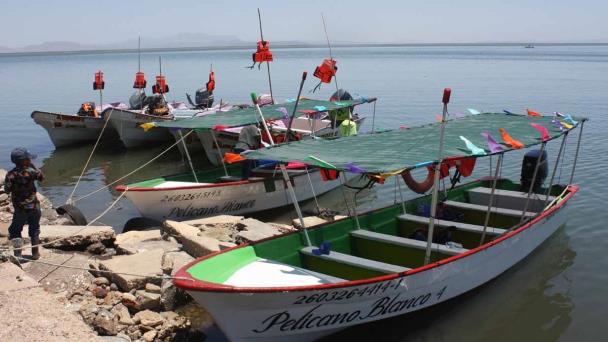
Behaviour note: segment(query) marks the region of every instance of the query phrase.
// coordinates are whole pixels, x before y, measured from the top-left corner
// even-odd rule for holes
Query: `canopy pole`
[[[438,161],[435,165],[434,179],[433,186],[429,226],[427,234],[427,243],[424,262],[425,265],[429,263],[430,259],[432,246],[434,225],[438,195],[439,178],[444,146],[444,137],[447,112],[447,107],[451,93],[451,88],[445,88],[442,101],[443,103],[443,112],[440,130],[440,135],[438,157]]]
[[[319,215],[321,214],[320,207],[317,198],[316,192],[314,188],[308,168],[308,166],[305,167],[305,168],[307,176],[311,189],[311,190],[316,207]]]
[[[402,191],[401,185],[399,179],[401,177],[396,177],[395,176],[398,187],[401,202],[402,210],[403,214],[406,214],[406,208]]]
[[[228,176],[227,168],[224,161],[220,147],[214,133],[214,131],[215,130],[211,129],[210,132],[216,148],[220,162],[224,170],[225,176]]]
[[[581,123],[579,134],[575,156],[571,174],[568,185],[572,184],[575,171],[578,158],[582,135],[583,135],[583,128],[585,120],[584,119]]]
[[[356,227],[357,229],[361,229],[360,221],[359,220],[356,207],[357,207],[357,202],[356,197],[357,193],[355,193],[353,207],[353,216],[355,220]],[[341,173],[344,179],[344,183],[342,184],[346,184],[347,181],[346,176],[344,172]],[[345,193],[344,191],[345,202],[347,202]],[[341,187],[344,188],[344,186]],[[347,206],[348,208],[348,203]]]
[[[307,76],[307,72],[305,70],[302,75],[299,87],[298,94],[296,98],[292,114],[290,118],[285,136],[285,143],[289,142],[291,129],[293,121],[295,117],[299,103],[302,90]]]
[[[193,165],[188,149],[183,135],[181,129],[178,131],[182,145],[184,149],[184,152],[186,156],[192,173],[194,178],[197,183],[199,182],[194,168]]]
[[[289,176],[284,164],[280,164],[280,168],[283,176],[283,178],[286,184],[291,197],[292,201],[300,222],[300,224],[304,233],[306,240],[308,246],[312,246],[311,241],[307,232],[303,217],[296,195],[291,183]]]
[[[493,206],[495,191],[496,188],[500,170],[502,166],[503,154],[501,153],[498,157],[494,174],[490,196],[488,206],[485,217],[483,229],[482,234],[479,245],[481,246],[484,242],[489,221],[491,214],[491,210]]]
[[[263,114],[257,100],[257,96],[255,93],[251,93],[251,98],[259,115],[260,116],[262,125],[269,139],[271,145],[274,146],[274,141],[268,127]]]
[[[373,104],[373,108],[372,125],[372,134],[376,133],[375,132],[375,125],[376,109],[376,102],[375,100]]]
[[[524,221],[526,212],[528,208],[531,195],[533,191],[535,181],[537,176],[540,163],[546,145],[546,141],[544,141],[541,145],[539,156],[537,157],[536,164],[533,174],[532,180],[530,185],[526,199],[526,200],[522,214],[520,218],[520,223]]]
[[[274,100],[272,87],[270,69],[270,64],[267,60],[266,62],[269,87],[271,99],[272,104],[275,104]],[[257,9],[258,13],[259,25],[261,41],[264,42],[263,32],[262,27],[262,23],[260,10],[259,8]]]
[[[545,196],[545,200],[542,208],[546,208],[551,190],[560,160],[565,144],[567,136],[568,136],[568,131],[566,131],[563,136],[559,151],[555,162],[550,180]]]

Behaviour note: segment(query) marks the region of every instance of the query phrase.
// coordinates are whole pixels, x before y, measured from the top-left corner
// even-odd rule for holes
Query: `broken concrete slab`
[[[194,260],[192,256],[187,253],[183,251],[177,252],[167,252],[163,255],[162,260],[162,269],[165,274],[170,275],[174,275],[177,270],[188,263]]]
[[[115,237],[115,233],[112,227],[108,226],[81,226],[59,225],[45,225],[41,227],[40,239],[42,243],[52,242],[44,247],[51,248],[76,249],[83,250],[88,246],[95,243],[100,242],[107,246],[112,244]]]
[[[197,257],[203,256],[220,250],[220,241],[216,239],[202,235],[200,229],[198,228],[182,222],[168,220],[164,222],[165,231],[176,237],[178,241],[182,244],[184,250],[192,256]]]
[[[316,216],[309,216],[303,218],[304,224],[306,228],[322,224],[327,222],[327,220],[320,218]],[[292,222],[294,227],[298,229],[302,229],[301,223],[299,219],[294,219]]]
[[[0,277],[2,280],[0,283],[0,292],[6,292],[16,290],[24,289],[39,286],[38,282],[27,274],[24,270],[10,262],[6,262],[4,263],[0,263]]]
[[[244,216],[220,215],[204,218],[186,221],[182,221],[183,223],[194,226],[202,225],[215,224],[233,224],[238,222],[244,219]]]
[[[283,233],[276,227],[271,225],[260,221],[255,219],[248,218],[237,223],[239,231],[237,235],[237,243],[242,242],[252,242],[256,241],[273,236],[277,235],[281,235]]]
[[[119,254],[134,254],[148,250],[161,249],[167,251],[175,251],[180,249],[180,245],[172,241],[162,240],[161,235],[160,228],[159,230],[139,231],[131,231],[117,235],[115,241],[116,249]]]
[[[135,289],[143,288],[147,283],[161,284],[161,279],[157,277],[162,276],[161,267],[161,263],[162,257],[165,251],[161,249],[146,251],[132,255],[116,256],[110,259],[99,262],[99,269],[113,272],[111,276],[113,282],[117,284],[123,291],[128,291]],[[136,275],[118,274],[119,273],[137,274]]]

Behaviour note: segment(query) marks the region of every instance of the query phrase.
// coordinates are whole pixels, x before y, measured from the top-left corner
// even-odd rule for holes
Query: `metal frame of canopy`
[[[445,136],[445,127],[447,123],[454,125],[466,122],[466,118],[446,121],[448,104],[451,90],[446,88],[443,99],[444,109],[441,123],[421,126],[402,131],[388,131],[393,135],[406,135],[416,129],[431,128],[438,128],[440,138],[438,157],[434,160],[429,160],[424,157],[401,166],[394,164],[385,164],[380,168],[367,170],[359,165],[355,165],[351,162],[345,162],[344,156],[337,151],[331,149],[332,145],[356,147],[356,140],[373,140],[386,143],[386,135],[380,134],[361,135],[325,141],[300,141],[241,154],[247,159],[272,159],[281,162],[300,162],[323,168],[386,177],[399,174],[405,170],[421,167],[431,167],[435,169],[445,160],[444,143],[445,138],[455,138],[451,135]],[[446,152],[454,159],[499,155],[499,159],[496,169],[484,225],[484,230],[479,245],[483,244],[490,214],[498,173],[501,167],[503,154],[516,149],[527,148],[541,144],[541,150],[533,173],[532,184],[536,180],[541,156],[547,142],[563,136],[559,151],[547,190],[545,205],[547,201],[568,133],[580,125],[580,130],[570,182],[572,182],[580,148],[583,126],[587,118],[573,118],[568,115],[567,120],[557,117],[533,117],[521,115],[505,114],[493,114],[497,115],[508,115],[509,120],[516,120],[526,128],[518,132],[523,134],[517,138],[524,140],[523,147],[513,148],[513,145],[499,145],[487,131],[487,127],[478,132],[467,126],[468,134],[480,133],[485,139],[488,146],[488,150],[480,148],[457,132],[458,136],[465,144],[470,153],[466,154],[457,154]],[[439,172],[435,172],[434,177],[431,210],[425,257],[425,264],[429,264],[433,235],[433,231],[439,184]],[[308,245],[311,245],[295,194],[291,189],[293,201],[304,231]],[[321,158],[308,154],[321,144],[325,152]],[[403,153],[402,144],[393,144],[394,149],[389,151],[395,154]],[[532,191],[531,187],[529,188],[523,213],[526,213]],[[366,154],[367,161],[379,158],[376,154]],[[467,118],[487,118],[490,113],[471,116]],[[502,120],[498,120],[498,126],[492,126],[496,130],[507,123]],[[297,147],[301,148],[309,156],[297,155]],[[545,127],[541,123],[554,125],[551,131]],[[414,136],[414,140],[418,145],[422,142]],[[525,223],[523,214],[519,225]],[[358,226],[358,219],[355,211],[355,221]],[[289,182],[288,177],[284,172],[285,181]],[[481,120],[487,125],[488,121]],[[516,127],[510,126],[511,131]],[[540,138],[533,137],[540,134]],[[429,135],[428,131],[425,136]]]

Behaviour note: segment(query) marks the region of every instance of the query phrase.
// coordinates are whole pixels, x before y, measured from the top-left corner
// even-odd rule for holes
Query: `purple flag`
[[[491,153],[497,153],[503,151],[503,149],[501,145],[495,141],[491,134],[487,132],[484,132],[480,134],[486,139],[486,141]]]
[[[348,162],[345,166],[344,170],[348,172],[360,174],[366,173],[364,172],[366,171],[361,168],[356,166],[351,162]]]

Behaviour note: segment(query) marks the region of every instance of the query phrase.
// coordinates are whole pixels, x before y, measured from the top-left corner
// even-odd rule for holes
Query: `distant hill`
[[[212,35],[200,33],[182,33],[163,37],[142,37],[141,41],[142,49],[175,48],[198,47],[231,46],[238,46],[250,44],[251,42],[244,41],[235,36],[225,35]],[[86,44],[68,41],[51,41],[14,48],[10,47],[0,46],[0,53],[44,52],[82,51],[93,50],[137,49],[138,41],[137,37],[129,40],[106,44]]]

